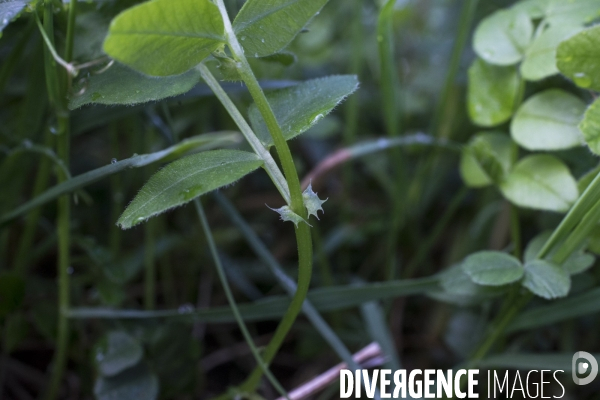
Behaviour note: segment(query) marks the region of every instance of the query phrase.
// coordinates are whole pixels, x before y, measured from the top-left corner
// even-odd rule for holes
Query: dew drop
[[[257,58],[258,58],[258,53],[255,53],[254,57]]]
[[[321,120],[324,116],[323,114],[319,114],[316,116],[315,117],[312,122],[314,123],[312,124],[316,123]]]
[[[136,94],[139,94],[140,92],[140,90],[136,90]]]
[[[260,40],[262,41],[260,42],[265,43],[265,39],[264,38]]]
[[[98,92],[94,92],[91,96],[92,101],[96,101],[100,99],[101,97],[102,99],[102,95]]]
[[[241,40],[244,41],[245,41],[246,37],[247,36],[241,36]]]
[[[50,125],[49,130],[51,134],[56,135],[58,134],[58,127],[55,125]]]
[[[134,219],[135,223],[140,223],[144,221],[146,219],[143,217],[138,217]]]
[[[111,164],[116,164],[117,163],[117,159],[116,158],[112,158],[111,160]]]
[[[592,83],[591,78],[584,73],[583,72],[579,72],[574,74],[574,82],[579,86],[583,88],[587,88],[591,86]]]

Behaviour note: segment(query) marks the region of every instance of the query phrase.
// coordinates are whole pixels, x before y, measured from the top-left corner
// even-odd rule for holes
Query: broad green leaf
[[[533,293],[545,299],[553,299],[566,296],[570,290],[571,282],[569,274],[565,269],[560,266],[544,260],[534,260],[525,264],[525,276],[522,284]]]
[[[114,376],[135,365],[143,358],[143,348],[137,340],[125,332],[121,331],[113,331],[108,333],[105,343],[99,347],[96,353],[96,359],[99,370],[102,375],[106,377]]]
[[[581,27],[564,25],[552,25],[535,38],[527,50],[525,56],[524,60],[520,67],[521,74],[525,80],[535,81],[557,74],[559,71],[556,65],[556,53],[559,43],[583,29]]]
[[[533,31],[533,25],[527,13],[522,11],[507,9],[509,10],[499,10],[483,20],[476,29],[474,34],[473,45],[475,51],[479,57],[489,63],[499,65],[511,65],[515,64],[521,60],[530,42]]]
[[[584,248],[583,248],[571,254],[567,260],[561,266],[571,275],[575,275],[583,272],[590,268],[595,263],[595,257],[591,254],[583,252]],[[524,253],[524,261],[526,262],[533,261],[546,242],[550,238],[552,231],[545,231],[533,238],[528,244]],[[546,259],[550,260],[557,250],[553,249],[547,254]]]
[[[453,304],[464,305],[477,304],[483,300],[496,296],[501,293],[502,288],[496,287],[478,285],[474,283],[472,279],[464,270],[460,265],[455,265],[443,271],[440,275],[440,285],[442,290],[438,291],[432,291],[428,293],[431,297],[440,301],[447,302]]]
[[[153,0],[133,7],[118,15],[112,22],[104,46],[105,52],[115,59],[145,74],[155,76],[164,76],[182,74],[198,64],[224,43],[224,27],[218,8],[209,0]]]
[[[583,134],[583,136],[591,151],[596,154],[600,155],[600,100],[595,100],[585,112],[583,119],[579,125],[579,129]]]
[[[159,383],[155,374],[151,372],[143,362],[113,377],[100,377],[96,382],[94,388],[94,393],[97,400],[154,400],[158,398],[159,390]]]
[[[511,7],[513,10],[521,12],[522,11],[527,13],[531,19],[538,19],[543,17],[546,13],[546,11],[551,0],[525,0],[518,2]]]
[[[233,23],[234,30],[247,56],[264,57],[276,53],[285,48],[329,0],[248,0],[237,15]]]
[[[529,98],[518,110],[511,124],[511,133],[513,140],[523,147],[529,150],[558,150],[571,148],[583,144],[583,138],[578,126],[583,116],[586,106],[584,102],[574,95],[558,89],[550,89]]]
[[[462,178],[466,185],[470,187],[484,187],[502,181],[509,171],[512,163],[512,147],[510,138],[506,134],[495,132],[487,132],[478,134],[472,138],[467,146],[462,150],[460,166],[460,170]]]
[[[566,165],[557,158],[549,155],[531,155],[518,162],[505,180],[500,186],[503,195],[510,201],[516,205],[528,208],[561,212],[567,211],[577,198],[579,194],[575,180]]]
[[[326,116],[341,102],[358,88],[358,81],[355,75],[340,75],[310,80],[297,85],[267,93],[267,98],[282,129],[285,140],[294,138],[307,130]],[[273,146],[273,140],[257,107],[253,103],[249,110],[250,122],[256,134],[265,146]]]
[[[522,91],[522,85],[516,66],[510,66],[506,67],[489,64],[478,58],[470,67],[468,73],[468,92],[467,96],[469,116],[475,124],[488,127],[498,125],[510,119],[521,97]]]
[[[32,1],[30,0],[0,0],[0,32],[15,18],[19,15],[24,8]]]
[[[25,296],[25,282],[22,277],[16,274],[8,272],[4,272],[0,274],[0,317],[2,317],[17,310],[21,305]]]
[[[126,209],[117,222],[124,230],[144,221],[151,217],[188,202],[203,194],[234,182],[261,166],[263,162],[258,156],[252,153],[234,150],[214,150],[200,153],[182,158],[168,165],[150,178]]]
[[[523,267],[518,259],[506,253],[495,251],[482,251],[474,254],[467,257],[462,264],[463,269],[475,283],[482,285],[495,286],[499,286],[511,283],[521,279],[524,272]]]
[[[166,162],[190,153],[212,149],[222,146],[237,143],[241,140],[241,135],[236,132],[219,132],[203,134],[186,139],[175,145],[160,151],[154,153],[142,155],[135,155],[130,158],[118,161],[77,176],[53,187],[14,210],[4,215],[0,219],[0,225],[8,222],[34,208],[44,204],[54,199],[63,194],[73,192],[92,183],[116,173],[132,168],[138,168],[158,162]]]
[[[105,72],[91,76],[80,88],[75,87],[75,92],[83,89],[83,94],[73,96],[69,102],[69,108],[72,110],[91,103],[97,104],[114,105],[118,104],[131,105],[159,100],[185,93],[194,87],[200,81],[200,74],[195,68],[181,75],[164,77],[149,77],[120,64],[116,63]]]
[[[546,10],[546,21],[552,25],[558,26],[561,25],[575,25],[573,24],[584,25],[600,17],[600,3],[596,0],[551,0]]]
[[[600,90],[600,26],[595,26],[579,33],[564,41],[558,46],[556,59],[558,68],[560,72],[575,82],[576,85],[585,89]]]
[[[571,255],[563,264],[563,268],[571,275],[575,275],[586,271],[593,266],[595,262],[595,258],[592,254],[580,252],[578,252]]]

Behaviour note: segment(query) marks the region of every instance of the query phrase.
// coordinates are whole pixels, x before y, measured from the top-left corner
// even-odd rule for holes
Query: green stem
[[[151,310],[155,308],[155,302],[156,273],[155,250],[154,252],[155,244],[155,219],[145,224],[144,237],[144,305],[146,310]]]
[[[57,224],[58,248],[58,311],[59,309],[57,339],[52,372],[45,398],[51,400],[57,398],[67,360],[69,325],[67,314],[70,302],[70,199],[68,195],[63,195],[58,199]],[[57,119],[57,154],[67,167],[69,163],[70,139],[70,122],[68,110],[66,105],[68,86],[61,86],[61,82],[65,82],[69,80],[61,80],[59,73],[46,52],[46,76],[51,80],[50,85],[58,89],[55,104]],[[53,21],[53,7],[51,1],[47,1],[45,5],[43,35],[48,45],[48,49],[51,53],[55,47],[52,41],[54,36]],[[66,49],[72,49],[74,38],[74,23],[77,6],[77,2],[72,2],[69,11],[69,25],[67,30]],[[62,171],[58,171],[58,177],[59,183],[64,182],[68,179],[68,175]],[[72,54],[66,54],[66,63],[70,62]]]
[[[265,122],[273,139],[280,160],[290,193],[292,211],[304,219],[307,220],[307,211],[304,205],[300,183],[290,150],[283,136],[281,128],[259,84],[250,67],[231,25],[223,0],[216,0],[215,3],[218,7],[223,19],[226,37],[233,56],[238,61],[238,70]],[[309,288],[312,272],[312,243],[310,230],[308,225],[301,222],[295,230],[298,249],[299,268],[298,277],[298,287],[286,314],[282,319],[270,343],[266,348],[263,356],[266,363],[270,363],[278,350],[301,310]],[[242,386],[245,391],[254,391],[262,375],[262,370],[257,367]]]
[[[291,210],[303,218],[307,220],[307,212],[303,204],[302,193],[299,180],[290,150],[284,137],[280,126],[263,91],[258,82],[245,56],[242,48],[235,34],[228,16],[223,0],[216,0],[215,2],[219,9],[224,23],[226,37],[233,56],[238,63],[238,71],[242,79],[246,85],[273,139],[277,153],[279,157],[287,183],[289,188],[291,201]]]
[[[214,93],[226,109],[248,142],[255,152],[264,162],[264,168],[277,188],[288,204],[292,204],[287,183],[284,177],[272,156],[260,141],[237,108],[207,67],[203,64],[199,64],[198,68],[204,80]]]
[[[464,0],[464,2],[458,24],[458,32],[453,47],[450,60],[441,94],[433,117],[431,133],[438,137],[448,135],[442,135],[441,124],[444,119],[448,116],[449,107],[453,106],[450,98],[460,64],[460,60],[468,38],[478,1],[479,0]]]
[[[25,276],[30,258],[30,251],[38,225],[39,220],[42,212],[42,207],[33,210],[27,215],[24,230],[20,240],[14,266],[14,271],[21,276]],[[38,196],[46,189],[50,177],[51,165],[50,159],[44,157],[40,163],[34,184],[32,194],[33,199]],[[47,138],[47,145],[50,145],[51,134],[48,131]]]
[[[256,361],[269,380],[280,394],[289,400],[288,394],[278,381],[272,374],[267,365],[263,360],[245,324],[237,306],[230,287],[216,247],[201,201],[197,197],[194,201],[196,209],[200,219],[205,236],[207,240],[212,257],[220,280],[226,295],[229,304],[240,329]]]
[[[396,0],[388,0],[383,7],[380,12],[377,25],[377,36],[381,74],[380,78],[383,104],[383,110],[387,132],[390,137],[394,137],[398,135],[399,131],[400,115],[398,104],[398,81],[397,72],[395,66],[393,51],[394,47],[393,38],[393,23],[394,11]]]
[[[521,232],[518,211],[517,207],[511,204],[510,207],[510,214],[511,222],[510,226],[511,232],[511,238],[513,245],[513,255],[517,258],[521,258],[522,249],[521,240]]]
[[[413,258],[404,271],[403,278],[408,278],[412,277],[416,269],[425,259],[447,226],[458,209],[460,205],[468,193],[468,188],[463,187],[453,198],[443,215],[437,222],[428,238],[420,246],[415,257]]]

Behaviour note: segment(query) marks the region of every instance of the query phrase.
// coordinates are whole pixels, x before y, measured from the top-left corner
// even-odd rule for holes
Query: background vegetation
[[[600,380],[582,388],[570,384],[571,354],[579,350],[600,352],[600,291],[595,256],[599,252],[598,105],[593,102],[600,87],[599,63],[590,59],[600,48],[600,31],[592,26],[600,12],[598,0],[530,0],[526,2],[461,0],[331,0],[283,52],[247,54],[253,72],[268,95],[277,117],[290,110],[291,137],[308,130],[289,143],[303,190],[309,183],[325,202],[318,219],[310,217],[314,269],[307,302],[269,367],[273,375],[256,389],[240,385],[256,366],[248,336],[262,349],[268,344],[296,289],[298,255],[293,223],[282,222],[274,211],[287,203],[262,170],[187,205],[156,216],[123,211],[154,173],[181,156],[200,157],[215,148],[251,150],[233,119],[214,94],[201,67],[173,71],[186,59],[171,60],[133,49],[150,60],[141,66],[127,58],[126,42],[105,43],[111,19],[140,0],[98,0],[81,2],[0,0],[0,327],[1,331],[0,398],[192,399],[231,396],[276,398],[281,388],[291,391],[375,341],[379,346],[365,364],[396,369],[473,367],[517,370],[562,369],[568,398],[599,399]],[[254,99],[239,80],[240,65],[227,47],[203,60],[264,144],[271,138]],[[336,380],[313,398],[337,398],[339,387]],[[228,298],[232,293],[248,329],[241,330]],[[176,204],[189,201],[205,190],[191,187]],[[244,1],[225,1],[230,16],[236,16]],[[258,166],[251,159],[244,174],[231,177],[229,184]],[[311,79],[340,74],[349,75],[317,81]],[[170,75],[153,79],[128,67],[153,75]],[[188,158],[193,169],[201,158]]]

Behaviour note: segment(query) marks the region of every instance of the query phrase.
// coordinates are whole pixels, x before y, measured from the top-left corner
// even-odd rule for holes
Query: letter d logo
[[[598,373],[598,362],[592,354],[582,351],[578,351],[580,352],[575,353],[572,359],[572,374],[575,384],[580,385],[586,385],[592,382],[596,377]],[[577,374],[584,374],[589,370],[589,375],[585,378],[579,378]],[[577,361],[584,358],[587,362]]]

